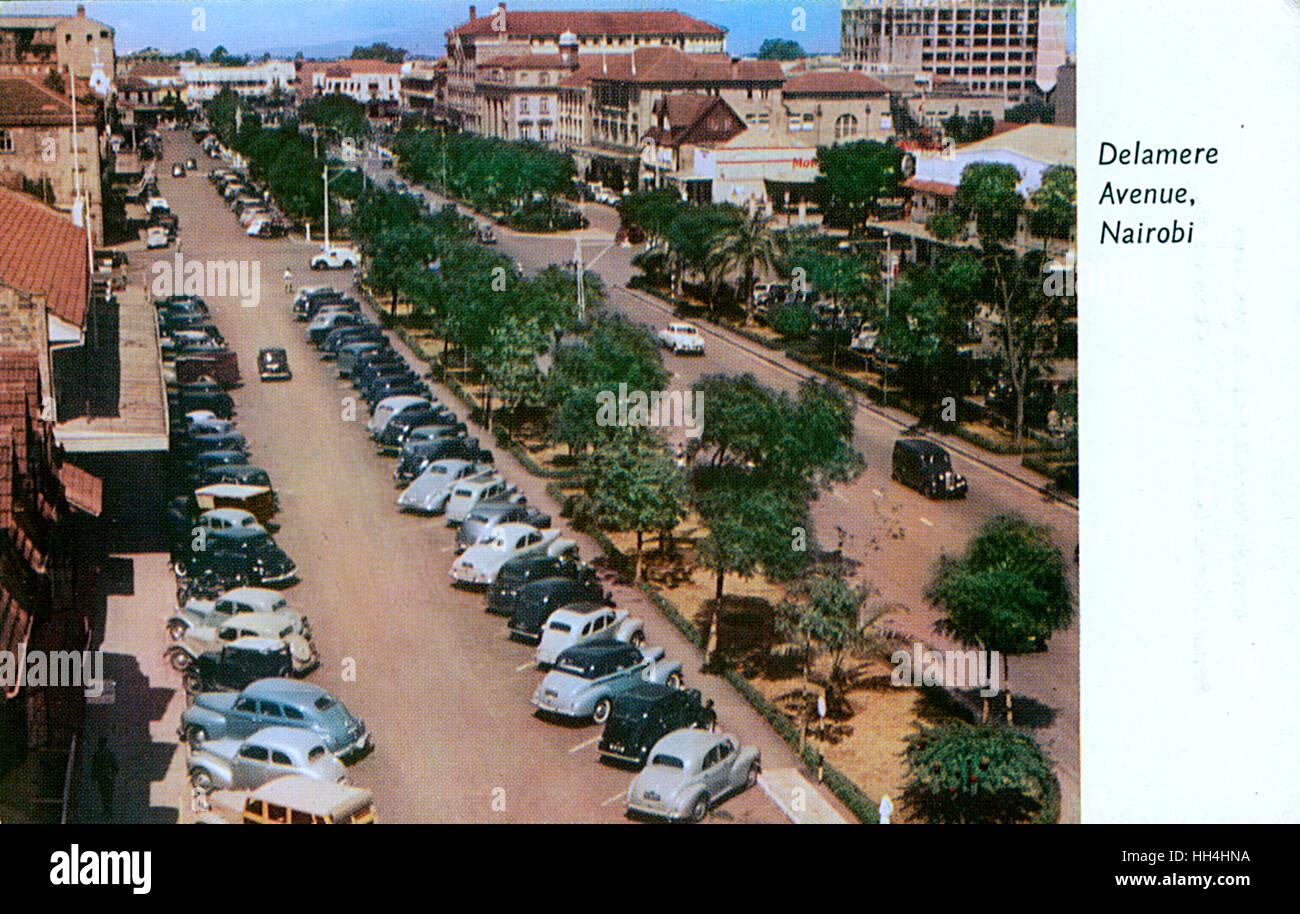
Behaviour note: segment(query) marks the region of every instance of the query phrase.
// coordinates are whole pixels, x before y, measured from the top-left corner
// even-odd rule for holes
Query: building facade
[[[1056,71],[1066,60],[1066,0],[845,0],[841,12],[841,56],[846,66],[869,73],[930,73],[936,82],[949,83],[971,93],[1002,95],[1014,105],[1037,92],[1047,92],[1056,82]]]
[[[71,74],[81,80],[94,80],[97,88],[105,85],[105,93],[112,90],[112,83],[116,69],[115,32],[111,27],[86,17],[84,6],[78,6],[76,16],[20,16],[0,15],[0,64],[6,65],[7,72],[15,72],[11,67],[20,65],[31,70],[38,77],[52,69],[64,75]]]
[[[183,63],[178,66],[181,77],[185,81],[187,102],[197,104],[212,100],[224,89],[228,88],[242,96],[249,97],[264,97],[278,92],[291,96],[296,90],[296,72],[294,62],[273,60],[232,67],[203,64]]]

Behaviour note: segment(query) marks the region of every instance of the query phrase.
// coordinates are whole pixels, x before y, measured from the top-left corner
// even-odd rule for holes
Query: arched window
[[[836,118],[834,125],[834,136],[836,141],[856,136],[858,131],[858,119],[854,114],[845,113]]]

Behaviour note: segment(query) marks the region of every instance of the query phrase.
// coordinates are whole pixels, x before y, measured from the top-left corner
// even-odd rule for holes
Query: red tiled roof
[[[136,77],[149,77],[158,78],[163,77],[180,78],[179,71],[174,67],[166,63],[155,61],[146,61],[130,66],[130,75]]]
[[[88,255],[85,230],[74,225],[68,217],[23,194],[0,187],[0,281],[30,294],[44,294],[48,311],[71,324],[84,329],[88,298]]]
[[[736,60],[724,54],[688,54],[663,45],[636,49],[631,53],[601,55],[588,79],[595,80],[627,81],[641,83],[675,83],[679,84],[766,81],[779,83],[784,81],[784,73],[778,61],[747,59]]]
[[[102,508],[102,481],[97,477],[69,463],[63,463],[59,469],[59,477],[64,487],[66,499],[75,507],[93,516],[99,516]]]
[[[485,69],[496,68],[514,70],[545,70],[575,67],[577,62],[568,62],[558,54],[520,54],[516,55],[502,55],[477,59],[477,69]]]
[[[876,79],[858,71],[834,70],[825,70],[802,73],[787,80],[782,89],[783,96],[828,95],[884,95],[889,93],[888,87]]]
[[[30,80],[14,77],[0,77],[0,126],[11,125],[49,125],[53,126],[72,125],[71,101]]]
[[[308,74],[323,71],[329,76],[351,76],[359,73],[372,74],[400,74],[401,64],[373,59],[340,58],[335,60],[323,61],[304,61],[301,68],[301,73]]]
[[[957,186],[949,183],[912,178],[904,182],[902,186],[915,191],[950,196],[955,194]]]
[[[505,14],[506,35],[557,36],[567,31],[583,36],[675,35],[679,34],[725,36],[725,30],[710,23],[671,10],[601,11],[561,11],[557,10],[525,11],[507,10]],[[452,30],[449,34],[465,36],[491,36],[501,34],[493,28],[493,15],[477,17]]]

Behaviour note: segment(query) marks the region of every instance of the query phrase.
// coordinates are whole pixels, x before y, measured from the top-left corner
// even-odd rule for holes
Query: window
[[[14,153],[13,137],[7,130],[0,130],[0,153]]]
[[[289,757],[286,753],[276,750],[271,751],[271,762],[277,765],[288,766],[293,765]]]
[[[235,711],[251,714],[257,713],[257,703],[254,699],[248,698],[240,698],[233,707]]]
[[[280,707],[274,703],[262,701],[260,707],[261,714],[266,717],[280,718],[282,715]]]
[[[270,754],[268,750],[264,747],[252,745],[245,745],[240,748],[238,755],[242,758],[254,761],[268,761]]]
[[[858,129],[858,121],[855,115],[846,113],[839,116],[836,120],[834,126],[834,135],[836,141],[857,135]]]
[[[267,817],[269,821],[278,824],[283,824],[286,820],[286,810],[284,806],[272,804],[267,804]]]
[[[300,710],[290,706],[286,706],[283,708],[285,719],[300,721],[304,720],[304,716]]]
[[[311,814],[294,809],[291,813],[291,824],[314,824],[313,816]]]

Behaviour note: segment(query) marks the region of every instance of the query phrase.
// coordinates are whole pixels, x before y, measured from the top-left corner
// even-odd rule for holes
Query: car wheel
[[[709,808],[709,802],[707,794],[701,794],[695,801],[691,808],[690,817],[690,821],[694,823],[700,823],[706,818]]]
[[[760,771],[760,765],[757,763],[753,763],[748,770],[746,778],[746,789],[752,788],[757,782]]]
[[[186,625],[178,620],[173,620],[167,624],[167,631],[172,640],[180,640],[184,635],[187,629]]]
[[[639,630],[630,635],[629,643],[633,646],[639,648],[643,646],[646,640],[643,632]]]
[[[191,783],[195,791],[201,794],[208,794],[213,790],[215,785],[211,776],[208,772],[202,769],[195,769],[190,776]]]
[[[191,668],[187,668],[183,673],[182,684],[187,693],[193,694],[199,690],[200,680],[198,673]]]
[[[167,658],[172,668],[178,672],[184,673],[191,663],[191,658],[184,650],[179,647],[173,647],[168,651]]]
[[[717,727],[717,719],[716,714],[710,713],[705,718],[703,728],[706,732],[714,732]]]
[[[207,739],[206,731],[202,727],[195,725],[191,725],[186,728],[185,740],[192,749],[198,748],[201,743]]]
[[[187,577],[188,571],[185,565],[181,562],[178,562],[173,565],[173,573],[177,579],[183,579]]]
[[[674,672],[667,677],[665,684],[669,687],[675,689],[681,689],[683,686],[683,680],[680,673]]]
[[[609,718],[612,708],[612,702],[610,698],[604,697],[599,700],[593,708],[592,719],[595,723],[602,724]]]

